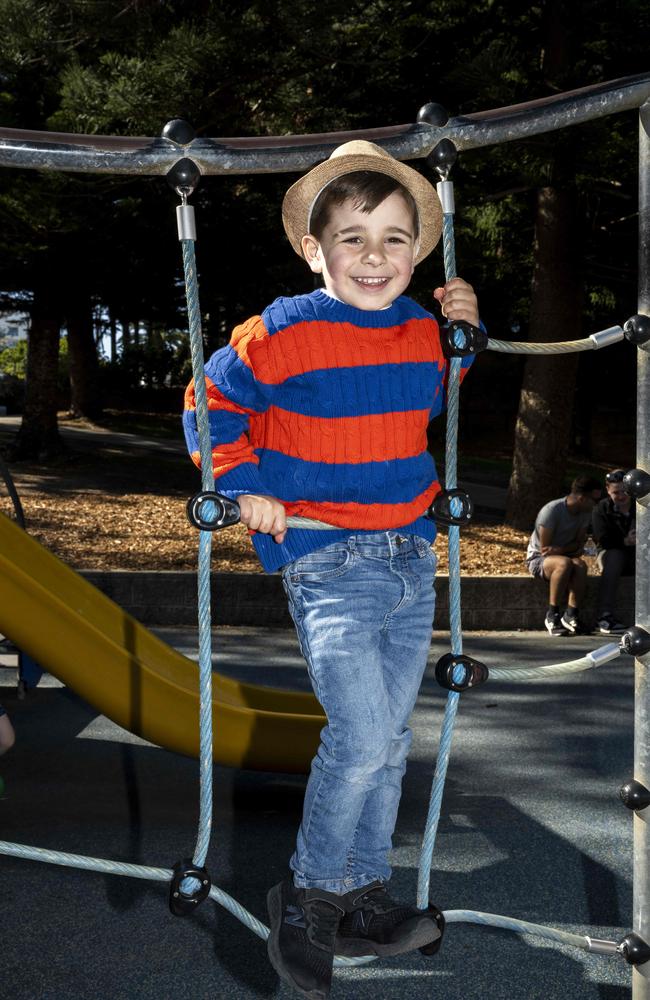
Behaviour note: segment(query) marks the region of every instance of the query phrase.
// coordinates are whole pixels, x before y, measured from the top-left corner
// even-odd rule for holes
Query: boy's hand
[[[278,500],[270,496],[264,496],[243,494],[238,497],[241,522],[247,525],[250,529],[270,534],[274,537],[275,542],[280,543],[284,541],[287,529],[285,508]]]
[[[452,279],[442,287],[436,288],[432,294],[441,305],[443,315],[450,320],[465,320],[478,328],[479,323],[478,302],[472,286],[459,277]]]

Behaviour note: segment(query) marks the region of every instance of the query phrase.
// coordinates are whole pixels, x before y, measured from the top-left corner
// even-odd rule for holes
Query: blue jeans
[[[411,737],[407,724],[418,693],[430,645],[435,599],[433,585],[437,560],[427,540],[391,531],[352,536],[295,560],[283,568],[283,582],[314,691],[328,718],[321,734],[321,743],[312,763],[295,853],[291,860],[295,884],[301,888],[315,887],[340,894],[390,877],[389,856]]]

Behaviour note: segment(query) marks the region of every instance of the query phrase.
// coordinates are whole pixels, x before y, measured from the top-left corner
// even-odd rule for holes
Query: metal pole
[[[638,313],[650,314],[650,102],[640,108],[639,153],[639,286]],[[634,897],[633,910],[634,930],[646,941],[650,941],[650,817],[634,815]],[[635,777],[650,788],[650,681],[647,664],[635,660]],[[650,497],[637,501],[636,592],[636,624],[646,629],[650,628]],[[637,347],[637,468],[650,471],[650,342]],[[650,1000],[650,962],[633,969],[632,1000]]]
[[[351,139],[366,139],[377,143],[398,160],[427,157],[441,140],[449,139],[458,150],[486,147],[538,135],[637,108],[650,99],[650,74],[639,74],[516,105],[451,118],[443,128],[419,122],[359,131],[286,136],[191,138],[183,134],[178,141],[166,135],[159,137],[123,137],[30,131],[0,127],[0,166],[56,171],[146,175],[166,175],[180,157],[190,157],[204,175],[246,175],[262,173],[303,172],[328,157],[336,146]]]

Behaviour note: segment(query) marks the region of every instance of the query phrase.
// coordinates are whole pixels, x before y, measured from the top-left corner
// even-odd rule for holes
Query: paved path
[[[631,775],[633,690],[631,662],[627,659],[558,681],[520,685],[490,684],[462,697],[434,863],[432,896],[440,907],[488,910],[617,941],[629,927],[631,916],[631,818],[617,800],[618,786]],[[279,984],[266,959],[264,944],[212,902],[188,920],[171,917],[162,884],[94,874],[0,857],[0,993],[12,1000],[258,1000],[289,1000],[294,994]],[[13,698],[14,673],[0,667],[0,698],[14,718],[20,742],[0,766],[8,788],[0,804],[0,837],[11,841],[168,867],[193,851],[197,816],[197,763],[129,737],[52,679],[22,703]],[[493,930],[457,925],[449,927],[440,956],[429,961],[416,954],[337,974],[331,1000],[597,1000],[621,1000],[629,996],[630,971],[621,960],[602,958]],[[215,768],[215,823],[209,865],[215,881],[265,921],[265,890],[284,874],[300,814],[304,778]],[[398,895],[413,899],[419,850],[444,699],[429,669],[414,718],[414,744],[395,841],[393,884]],[[307,684],[293,632],[267,629],[219,629],[214,638],[219,670],[263,683],[300,688]],[[569,659],[598,643],[592,639],[550,641],[540,633],[468,635],[466,651],[496,665],[505,655],[527,664]],[[165,631],[161,635],[191,655],[196,647],[193,633]],[[446,635],[435,635],[431,664],[449,647]]]
[[[132,434],[61,425],[60,432],[63,439],[71,449],[85,451],[98,448],[118,449],[125,453],[144,452],[148,458],[155,455],[169,459],[179,458],[191,469],[184,442],[180,436],[178,440],[161,440],[151,439],[138,434]],[[479,482],[472,482],[467,477],[461,478],[458,484],[468,491],[473,499],[477,516],[486,521],[502,520],[506,501],[506,488]],[[0,443],[10,440],[19,428],[22,419],[18,416],[0,417]]]

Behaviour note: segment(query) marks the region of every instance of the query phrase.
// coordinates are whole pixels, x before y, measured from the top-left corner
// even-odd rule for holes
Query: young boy
[[[323,290],[279,300],[235,330],[229,346],[215,353],[206,367],[216,489],[239,500],[242,521],[255,531],[252,542],[266,571],[279,569],[315,692],[328,718],[310,774],[290,877],[269,891],[269,957],[279,975],[303,995],[318,1000],[330,995],[333,955],[393,955],[420,947],[440,936],[434,920],[423,911],[392,901],[385,888],[392,872],[388,860],[411,736],[407,725],[426,664],[434,614],[435,523],[424,515],[440,487],[426,440],[427,423],[445,407],[447,366],[434,316],[404,295],[415,265],[430,253],[440,237],[442,210],[434,188],[421,175],[369,142],[355,140],[340,147],[290,188],[283,203],[283,222],[292,247],[324,281]],[[457,278],[433,292],[447,318],[478,323],[477,300],[470,285]],[[199,461],[192,385],[186,396],[185,430],[190,452]],[[313,519],[303,527],[287,529],[286,514]]]

